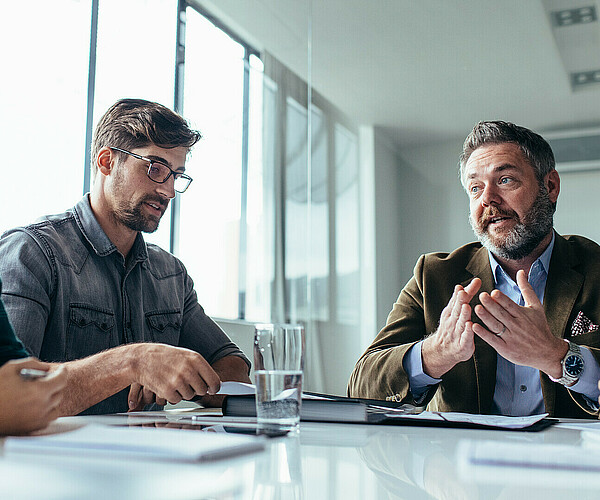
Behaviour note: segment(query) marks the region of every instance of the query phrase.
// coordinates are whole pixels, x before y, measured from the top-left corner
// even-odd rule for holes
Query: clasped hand
[[[497,289],[490,293],[484,292],[479,295],[481,304],[476,305],[474,311],[484,325],[471,322],[471,309],[470,302],[481,287],[481,279],[475,278],[465,287],[457,285],[448,304],[442,313],[438,329],[423,342],[422,351],[423,368],[426,373],[435,378],[439,378],[458,363],[470,359],[474,352],[474,334],[479,336],[507,360],[515,364],[528,366],[541,370],[555,378],[561,377],[560,361],[569,347],[562,340],[553,336],[545,316],[543,306],[528,281],[524,271],[520,270],[515,275],[525,303],[522,307]]]
[[[517,304],[499,290],[495,290],[490,293],[484,292],[479,295],[481,304],[475,307],[475,312],[485,326],[475,323],[472,330],[481,338],[490,345],[503,357],[514,364],[532,367],[540,370],[556,378],[560,377],[562,370],[560,366],[560,360],[565,355],[568,348],[567,344],[553,335],[548,324],[542,304],[529,283],[523,270],[518,270],[516,277],[517,283],[524,299],[523,307]]]

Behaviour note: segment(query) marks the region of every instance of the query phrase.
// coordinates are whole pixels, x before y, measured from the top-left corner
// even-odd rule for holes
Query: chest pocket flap
[[[149,327],[152,340],[156,342],[166,343],[172,345],[178,345],[181,326],[181,313],[178,311],[161,311],[146,313],[146,320]]]
[[[117,345],[114,314],[110,311],[97,308],[82,304],[70,304],[70,313],[68,327],[68,333],[66,349],[66,358],[70,360],[77,359],[99,352]]]

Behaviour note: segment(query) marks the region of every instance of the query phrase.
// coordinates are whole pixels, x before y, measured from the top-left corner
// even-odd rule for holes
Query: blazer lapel
[[[475,350],[473,359],[478,390],[478,409],[480,413],[489,414],[491,411],[496,381],[497,353],[490,345],[477,336],[475,336]],[[487,249],[481,248],[474,255],[465,269],[471,276],[461,284],[465,286],[475,277],[479,277],[482,281],[481,289],[471,302],[472,309],[480,302],[478,297],[480,292],[491,292],[495,287],[495,283],[489,262],[489,257]],[[482,323],[474,312],[472,314],[472,322]]]
[[[568,327],[568,323],[576,300],[583,284],[584,277],[572,268],[579,262],[571,250],[567,241],[555,232],[555,242],[549,269],[544,298],[544,309],[549,326],[554,336],[558,338],[564,338]],[[543,395],[547,411],[552,415],[555,407],[556,385],[545,375],[541,373],[541,382]]]

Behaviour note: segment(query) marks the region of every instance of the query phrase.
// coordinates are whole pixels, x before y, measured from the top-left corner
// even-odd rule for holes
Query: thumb
[[[526,306],[534,308],[541,308],[542,305],[530,283],[529,283],[527,279],[526,274],[523,270],[519,270],[516,275],[517,283],[521,292]]]
[[[141,385],[137,383],[132,383],[130,387],[128,398],[128,405],[130,410],[135,409],[139,404],[143,389]]]

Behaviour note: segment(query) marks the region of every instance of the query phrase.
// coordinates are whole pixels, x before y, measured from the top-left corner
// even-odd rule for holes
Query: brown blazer
[[[408,402],[413,402],[407,377],[402,364],[404,356],[411,346],[436,330],[442,310],[447,304],[457,283],[466,286],[475,276],[482,279],[481,291],[491,292],[495,287],[487,250],[478,243],[470,243],[450,253],[434,253],[421,256],[414,269],[414,275],[401,292],[388,317],[387,323],[357,363],[350,377],[348,392],[349,396]],[[589,347],[596,359],[600,362],[600,333],[597,328],[587,333],[571,336],[571,327],[580,310],[596,325],[600,324],[600,246],[588,239],[580,236],[560,236],[556,234],[555,244],[551,258],[544,299],[544,307],[551,330],[556,337],[569,339],[575,343]],[[486,343],[476,336],[474,356],[469,360],[458,364],[442,377],[442,382],[428,394],[428,409],[434,411],[455,411],[490,414],[496,382],[497,353]],[[581,396],[550,380],[546,374],[540,372],[542,390],[546,409],[552,416],[575,418],[595,417]],[[477,295],[470,304],[473,308],[479,301]],[[473,321],[481,322],[473,312]]]

